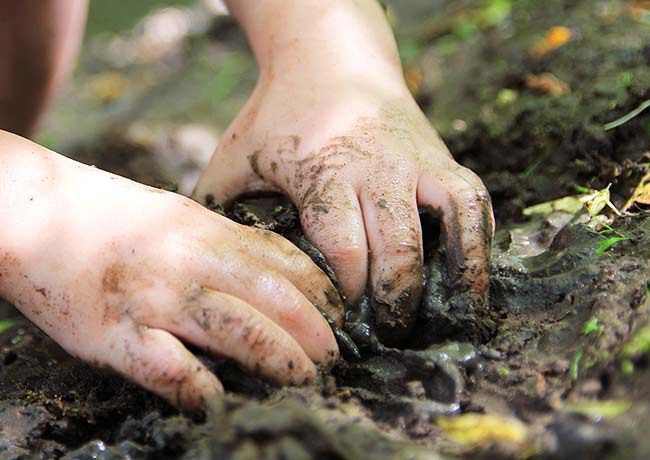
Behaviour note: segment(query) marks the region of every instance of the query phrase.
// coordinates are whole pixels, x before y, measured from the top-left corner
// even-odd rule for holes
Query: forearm
[[[367,79],[369,75],[375,75],[388,85],[403,86],[403,76],[395,41],[382,9],[377,0],[239,0],[227,0],[228,7],[245,29],[259,65],[262,78],[278,78],[287,75],[300,75],[302,79],[314,75],[321,79]]]
[[[0,0],[0,128],[26,136],[32,134],[41,115],[69,72],[74,62],[82,38],[87,7],[87,0]]]

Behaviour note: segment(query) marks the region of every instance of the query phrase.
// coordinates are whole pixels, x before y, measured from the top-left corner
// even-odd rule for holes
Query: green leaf
[[[10,329],[16,325],[17,324],[14,320],[8,319],[0,321],[0,334]]]
[[[533,173],[542,163],[545,159],[545,156],[541,156],[530,164],[522,173],[522,177],[530,177]]]
[[[602,254],[614,245],[622,241],[629,239],[629,238],[621,236],[613,236],[606,239],[599,244],[596,249],[596,253],[600,255]]]
[[[522,211],[524,216],[530,216],[536,214],[547,215],[557,211],[564,212],[571,214],[575,214],[583,209],[584,203],[578,196],[569,196],[527,207]]]
[[[579,348],[575,353],[571,361],[569,370],[569,374],[572,380],[575,381],[578,379],[579,373],[580,362],[582,358],[583,354],[583,350]]]
[[[634,373],[635,369],[634,363],[630,360],[628,359],[624,359],[621,363],[621,372],[626,375],[631,375]]]
[[[593,317],[587,321],[583,327],[582,331],[583,335],[589,335],[594,333],[601,334],[604,328],[600,323],[598,317]]]
[[[647,324],[639,329],[623,347],[621,351],[622,356],[627,358],[650,352],[650,324]]]
[[[632,403],[630,401],[622,400],[610,400],[608,401],[587,401],[574,403],[566,406],[566,409],[571,412],[580,414],[599,419],[608,418],[613,418],[622,415],[632,407]]]
[[[511,12],[511,0],[490,0],[486,6],[484,6],[480,13],[480,19],[483,26],[487,27],[499,25],[509,17]]]

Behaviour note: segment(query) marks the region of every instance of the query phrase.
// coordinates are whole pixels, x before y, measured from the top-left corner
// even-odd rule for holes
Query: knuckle
[[[322,251],[329,262],[335,265],[339,268],[344,267],[356,268],[363,263],[364,258],[366,255],[366,248],[356,244],[338,244],[332,243],[321,245]]]

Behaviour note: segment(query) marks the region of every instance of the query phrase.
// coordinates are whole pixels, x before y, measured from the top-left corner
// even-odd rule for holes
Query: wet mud
[[[595,10],[592,1],[515,2],[507,22],[480,30],[474,38],[456,38],[453,24],[428,24],[426,30],[405,18],[399,28],[399,43],[420,42],[420,54],[407,61],[407,69],[418,67],[424,76],[417,98],[457,158],[482,176],[491,194],[498,224],[490,264],[490,297],[487,305],[452,289],[437,219],[423,211],[426,284],[414,328],[406,341],[388,346],[375,337],[373,301],[367,298],[347,311],[345,325],[335,331],[343,357],[316,386],[279,389],[245,372],[230,361],[211,358],[193,350],[221,378],[229,395],[209,402],[205,413],[184,413],[118,377],[74,360],[7,303],[0,306],[0,321],[12,320],[0,336],[0,459],[117,459],[216,458],[249,459],[520,459],[641,459],[650,457],[650,442],[645,431],[650,421],[650,214],[638,206],[635,215],[616,219],[612,227],[627,238],[601,252],[602,235],[560,213],[525,219],[522,208],[574,192],[574,184],[600,189],[612,182],[612,201],[620,207],[649,167],[650,120],[642,115],[613,130],[603,131],[602,124],[630,112],[650,96],[650,69],[647,48],[650,38],[648,26],[629,12],[630,2],[605,2],[612,8]],[[303,237],[295,208],[282,196],[241,198],[227,213],[233,220],[278,232],[304,250],[337,283],[323,256]],[[89,143],[77,149],[78,158],[155,185],[171,180],[147,149],[114,136],[107,142]],[[495,415],[523,424],[526,435],[515,441],[492,435],[473,442],[455,439],[446,422],[465,415]],[[539,59],[532,59],[528,50],[553,26],[571,26],[575,40]],[[554,73],[571,91],[557,97],[527,87],[527,74]],[[460,22],[448,2],[435,2],[437,15]],[[441,70],[428,70],[443,57],[448,64]],[[225,212],[215,201],[207,204],[216,212]],[[603,408],[606,402],[617,404],[614,411]],[[468,2],[470,9],[482,2]]]

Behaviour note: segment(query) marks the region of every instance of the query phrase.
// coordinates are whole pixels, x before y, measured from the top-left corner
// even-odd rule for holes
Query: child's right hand
[[[319,305],[340,323],[344,309],[330,281],[299,249],[275,234],[241,226],[178,195],[147,187],[67,159],[19,137],[0,131],[0,296],[14,303],[19,309],[70,353],[95,365],[109,367],[176,404],[194,408],[223,389],[217,378],[181,344],[181,339],[219,355],[229,357],[279,383],[303,383],[315,377],[316,370],[313,362],[329,364],[339,353],[331,329],[313,304]]]

